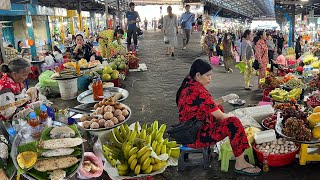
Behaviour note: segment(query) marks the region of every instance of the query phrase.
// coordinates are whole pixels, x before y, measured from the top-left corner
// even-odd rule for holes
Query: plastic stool
[[[306,165],[306,162],[309,161],[320,161],[320,155],[315,153],[313,154],[308,154],[308,150],[309,146],[317,146],[319,150],[320,148],[320,144],[301,144],[299,155],[299,164],[302,165]]]
[[[181,146],[180,147],[180,155],[178,161],[178,171],[184,171],[187,166],[195,166],[202,165],[204,169],[208,169],[210,166],[210,160],[209,162],[210,154],[210,148],[208,147],[203,148],[199,149],[190,148],[190,147],[183,145]],[[201,160],[200,158],[191,160],[188,157],[189,154],[193,154],[191,153],[202,153],[203,156]]]
[[[230,160],[235,157],[234,156],[231,145],[229,140],[225,142],[221,145],[221,148],[219,154],[219,160],[221,160],[221,171],[226,172],[228,172],[229,166],[229,160]],[[252,147],[250,145],[250,148],[249,148],[244,151],[244,155],[247,155],[249,159],[249,163],[251,164],[255,164],[255,161]]]
[[[28,75],[28,78],[36,80],[39,76],[40,75],[40,71],[38,67],[36,66],[32,66],[31,69],[32,72]]]

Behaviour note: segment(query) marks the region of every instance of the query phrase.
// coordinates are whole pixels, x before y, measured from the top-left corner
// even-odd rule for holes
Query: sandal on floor
[[[248,91],[249,91],[253,90],[249,87],[245,87],[244,89]]]
[[[252,173],[250,172],[245,171],[245,170],[255,168],[257,168],[257,166],[253,166],[255,167],[249,167],[243,168],[239,170],[235,169],[234,170],[235,173],[241,174],[249,176],[256,176],[261,174],[261,169],[260,172],[253,173],[252,171]]]

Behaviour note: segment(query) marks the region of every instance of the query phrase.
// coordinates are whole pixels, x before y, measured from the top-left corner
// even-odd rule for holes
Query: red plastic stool
[[[32,66],[31,69],[32,72],[28,75],[28,78],[36,80],[34,79],[38,79],[39,75],[40,75],[40,71],[38,67],[36,66]]]

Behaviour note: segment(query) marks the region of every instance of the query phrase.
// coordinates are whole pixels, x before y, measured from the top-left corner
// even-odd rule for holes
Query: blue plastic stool
[[[178,171],[184,171],[187,166],[197,166],[202,165],[204,169],[208,169],[210,166],[210,148],[208,147],[203,148],[199,149],[190,148],[190,147],[183,145],[181,145],[180,148],[180,155],[178,161]],[[192,160],[188,158],[188,155],[194,153],[202,153],[202,158],[192,159]]]

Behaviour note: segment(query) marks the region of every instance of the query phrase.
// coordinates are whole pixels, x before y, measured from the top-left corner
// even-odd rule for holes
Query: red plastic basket
[[[281,166],[285,166],[290,164],[294,162],[296,154],[299,152],[300,147],[296,144],[297,149],[295,151],[285,154],[269,154],[267,159],[269,167],[270,166],[277,167]],[[262,162],[263,162],[264,156],[263,157],[263,152],[259,151],[256,147],[256,143],[255,145],[254,143],[253,148],[256,154],[259,161]]]

